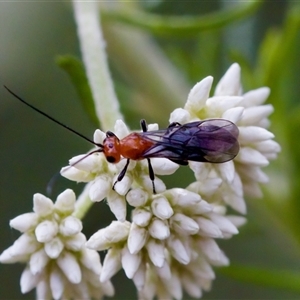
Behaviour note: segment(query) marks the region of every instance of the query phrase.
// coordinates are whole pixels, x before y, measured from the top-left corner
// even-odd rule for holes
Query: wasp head
[[[113,163],[117,163],[119,162],[121,158],[120,151],[120,141],[118,137],[113,133],[109,131],[106,133],[106,137],[103,142],[103,152],[108,162]]]

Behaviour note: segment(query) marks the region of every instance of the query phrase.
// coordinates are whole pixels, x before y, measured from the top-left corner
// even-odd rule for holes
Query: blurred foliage
[[[96,115],[92,94],[87,78],[85,73],[84,66],[80,60],[70,55],[61,56],[57,57],[56,62],[59,66],[67,72],[75,88],[83,106],[90,119],[94,126],[99,126],[99,121]]]
[[[220,241],[222,247],[233,263],[233,267],[219,270],[211,292],[204,295],[203,299],[299,299],[300,235],[299,221],[300,217],[300,141],[298,137],[300,126],[299,82],[300,16],[300,4],[293,1],[243,1],[237,2],[215,1],[144,1],[136,2],[122,2],[112,5],[102,4],[102,20],[112,74],[124,117],[132,128],[137,128],[141,117],[159,124],[163,127],[167,126],[169,114],[174,108],[182,106],[191,87],[207,75],[213,75],[216,83],[232,62],[238,62],[242,68],[242,79],[245,91],[263,86],[270,86],[272,93],[268,100],[276,109],[271,118],[271,130],[282,147],[281,156],[266,169],[271,181],[264,188],[264,199],[249,199],[248,223],[238,236],[229,241]],[[32,103],[87,136],[91,137],[96,123],[90,93],[80,60],[73,56],[80,57],[71,6],[64,2],[7,3],[1,2],[0,7],[1,32],[0,81]],[[80,140],[15,102],[1,89],[0,129],[1,139],[1,164],[3,172],[1,178],[1,250],[9,246],[16,237],[16,233],[8,231],[8,221],[15,216],[31,210],[33,192],[43,192],[48,180],[75,154],[86,152],[90,148]],[[0,292],[0,299],[31,299],[34,294],[20,295],[18,285],[21,269],[7,265],[0,265],[1,282],[7,282]],[[85,232],[88,236],[113,219],[104,203],[97,203],[84,219]],[[135,298],[133,285],[117,284],[126,280],[123,273],[116,277],[117,294],[114,299]],[[174,177],[165,179],[168,185],[186,186],[192,175],[187,168],[181,168]],[[77,186],[68,181],[60,180],[56,185],[56,194],[68,186],[79,192],[82,186]],[[62,55],[58,61],[71,80],[53,63],[57,55]],[[78,98],[83,102],[86,114],[82,114],[82,107]],[[69,52],[72,56],[63,56]]]

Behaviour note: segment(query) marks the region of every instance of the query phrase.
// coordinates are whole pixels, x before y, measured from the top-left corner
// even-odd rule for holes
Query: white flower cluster
[[[75,196],[69,189],[60,195],[55,204],[49,199],[37,193],[34,198],[34,213],[22,215],[11,221],[11,226],[24,234],[9,248],[1,254],[0,261],[4,263],[28,262],[21,280],[22,291],[26,292],[36,286],[41,299],[47,299],[49,294],[54,298],[99,298],[103,295],[113,295],[113,289],[109,280],[117,272],[123,268],[128,278],[132,279],[138,291],[139,299],[181,299],[184,289],[191,297],[201,297],[203,291],[208,291],[215,276],[212,266],[224,266],[230,262],[214,240],[227,238],[238,233],[238,227],[245,223],[245,218],[241,216],[232,216],[227,214],[227,205],[243,215],[246,211],[244,195],[261,196],[259,184],[267,182],[268,178],[261,168],[269,164],[269,160],[274,159],[281,148],[273,139],[274,135],[267,130],[269,123],[267,118],[273,111],[271,104],[263,105],[270,91],[265,87],[242,94],[240,79],[240,66],[233,64],[218,84],[214,96],[209,97],[213,79],[209,76],[195,85],[190,93],[184,109],[177,109],[171,114],[170,122],[185,123],[213,118],[222,118],[230,121],[238,126],[240,151],[234,160],[219,164],[195,162],[189,162],[189,166],[195,174],[196,181],[190,184],[186,189],[174,188],[168,190],[162,180],[155,176],[154,183],[157,194],[153,193],[153,184],[150,178],[147,160],[130,161],[126,174],[120,182],[116,180],[126,164],[126,158],[115,164],[108,163],[103,153],[95,152],[90,155],[80,155],[72,158],[69,166],[63,168],[61,174],[71,180],[88,183],[84,193],[88,193],[90,200],[100,201],[106,198],[109,206],[117,220],[94,234],[87,242],[81,232],[82,226],[80,221],[73,216]],[[151,158],[154,175],[169,175],[176,171],[178,165],[165,158]],[[130,133],[123,121],[117,121],[114,132],[120,140]],[[97,129],[93,137],[96,144],[102,144],[107,134]],[[95,250],[100,251],[107,250],[102,270],[98,255]],[[127,204],[132,207],[131,220],[126,220]],[[149,131],[158,129],[156,123],[148,126]]]
[[[114,292],[113,286],[109,281],[102,283],[99,280],[100,273],[102,268],[98,253],[85,247],[86,238],[82,232],[82,224],[80,220],[73,216],[75,201],[75,195],[73,191],[69,189],[58,195],[55,204],[48,198],[40,194],[35,194],[33,200],[33,212],[23,214],[15,218],[10,221],[10,226],[15,229],[23,233],[14,243],[0,255],[0,263],[14,263],[18,262],[27,263],[27,265],[21,276],[21,289],[22,293],[28,292],[34,288],[37,290],[37,299],[73,299],[71,298],[88,299],[93,298],[100,299],[105,295],[111,296]]]
[[[214,97],[209,97],[210,90],[213,80],[211,76],[207,77],[195,85],[192,89],[189,95],[186,103],[184,109],[178,108],[171,114],[170,122],[188,123],[187,122],[212,118],[221,118],[229,120],[237,125],[239,129],[239,135],[238,139],[240,146],[240,152],[234,160],[220,164],[211,164],[195,162],[190,162],[189,165],[194,172],[197,181],[189,185],[188,189],[199,194],[211,203],[217,203],[223,205],[228,205],[240,213],[246,214],[246,206],[243,194],[254,197],[261,197],[262,193],[258,184],[268,182],[268,177],[260,168],[269,165],[269,160],[276,158],[280,148],[279,144],[271,139],[275,136],[266,129],[269,124],[268,116],[273,112],[273,108],[271,104],[263,105],[270,93],[270,89],[266,87],[259,88],[243,94],[240,79],[240,66],[235,63],[228,70],[216,87]]]
[[[104,261],[100,280],[104,282],[109,280],[122,266],[128,278],[132,278],[138,290],[140,299],[152,299],[156,296],[160,299],[182,299],[183,288],[193,297],[200,297],[203,290],[208,290],[215,275],[210,265],[223,266],[228,264],[228,259],[220,249],[214,239],[219,238],[229,238],[234,234],[238,233],[237,227],[245,222],[243,217],[236,217],[233,221],[215,211],[215,207],[204,200],[197,194],[183,189],[175,188],[150,197],[145,191],[139,188],[130,190],[125,199],[135,208],[132,212],[132,223],[116,221],[107,227],[96,232],[87,243],[87,247],[98,251],[109,250]]]
[[[89,192],[89,196],[92,201],[102,201],[105,197],[111,210],[119,221],[125,221],[126,217],[126,196],[129,190],[137,185],[141,187],[150,194],[154,193],[152,182],[149,177],[147,160],[137,161],[131,160],[126,173],[122,181],[116,183],[113,190],[112,186],[117,181],[117,177],[125,165],[126,161],[125,159],[116,164],[108,163],[105,157],[102,153],[96,153],[81,160],[87,154],[84,154],[74,157],[70,160],[70,166],[62,168],[61,173],[66,178],[79,182],[90,182]],[[165,158],[153,158],[151,162],[154,173],[158,175],[169,175],[175,172],[179,166]],[[117,120],[114,130],[114,133],[121,139],[130,133],[127,127],[123,121]],[[94,135],[94,142],[98,144],[103,144],[103,140],[107,137],[105,133],[97,129]],[[160,193],[166,190],[166,187],[162,180],[156,177],[154,181],[156,192]],[[157,124],[150,124],[148,127],[149,131],[158,129]]]
[[[100,251],[108,249],[100,279],[103,283],[112,277],[122,266],[128,278],[132,278],[138,290],[141,299],[153,299],[156,295],[159,299],[170,298],[181,299],[184,288],[192,297],[200,297],[203,290],[208,290],[215,275],[211,266],[219,266],[228,264],[228,260],[215,242],[214,238],[229,238],[238,232],[237,227],[245,223],[244,217],[226,215],[227,204],[240,213],[247,213],[243,193],[253,196],[261,196],[258,183],[265,183],[268,178],[260,168],[269,164],[269,159],[274,159],[280,150],[279,145],[271,139],[275,136],[266,129],[269,123],[266,117],[274,111],[272,105],[261,105],[269,95],[269,88],[262,88],[243,94],[240,81],[240,66],[233,64],[218,84],[213,97],[209,97],[213,77],[208,77],[197,83],[191,91],[184,109],[177,109],[171,114],[170,122],[186,123],[212,118],[223,118],[236,124],[239,129],[240,152],[234,160],[220,164],[189,162],[190,168],[194,171],[196,180],[185,189],[176,189],[167,190],[163,182],[156,177],[154,183],[158,194],[154,195],[146,161],[131,161],[126,174],[122,181],[117,183],[114,190],[111,188],[125,164],[125,160],[115,164],[109,164],[102,153],[93,154],[86,159],[77,163],[83,156],[74,157],[70,161],[71,167],[62,168],[62,175],[72,180],[90,183],[89,195],[92,201],[100,201],[106,197],[108,204],[118,221],[94,234],[87,243],[87,247]],[[151,159],[155,175],[172,174],[179,166],[163,158]],[[115,134],[121,139],[130,133],[123,121],[116,121]],[[97,129],[94,136],[95,143],[103,143],[106,134]],[[126,203],[133,207],[132,221],[126,221]],[[157,125],[150,125],[149,130],[157,130]]]

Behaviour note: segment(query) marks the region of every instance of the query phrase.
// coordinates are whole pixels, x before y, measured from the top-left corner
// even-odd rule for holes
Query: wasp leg
[[[143,118],[140,122],[141,127],[143,132],[147,132],[148,130],[146,121],[145,121]]]
[[[150,159],[148,158],[147,157],[148,164],[149,176],[152,182],[153,194],[156,194],[155,186],[154,182],[155,176],[151,163]]]
[[[171,128],[177,126],[181,126],[181,124],[177,122],[171,122],[173,123],[169,124],[168,128]]]
[[[180,165],[184,166],[188,165],[188,161],[182,160],[168,159],[171,161]]]
[[[155,176],[151,163],[150,159],[148,158],[147,158],[149,174],[149,176],[152,182],[153,193],[156,194],[155,186],[154,182]],[[147,124],[145,120],[143,118],[140,123],[141,125],[142,130],[143,132],[147,132],[148,128],[147,130]]]
[[[113,132],[109,131],[106,132],[106,137],[111,137],[116,136]]]
[[[116,181],[114,183],[112,189],[115,190],[115,185],[123,179],[126,173],[130,160],[131,159],[127,159],[127,161],[124,167],[120,173],[119,174]]]

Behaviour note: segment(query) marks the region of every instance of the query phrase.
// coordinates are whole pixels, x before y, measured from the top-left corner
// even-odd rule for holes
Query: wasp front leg
[[[119,174],[116,181],[114,183],[112,189],[115,190],[115,185],[123,179],[126,173],[128,166],[130,162],[130,159],[127,159],[127,161],[124,167],[120,173]]]

